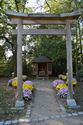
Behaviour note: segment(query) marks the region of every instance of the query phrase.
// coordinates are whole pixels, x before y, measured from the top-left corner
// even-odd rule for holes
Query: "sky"
[[[42,6],[44,1],[45,0],[39,0],[39,2],[37,3],[38,0],[29,0],[28,6],[33,8],[33,6],[36,10],[35,13],[38,12],[43,12],[43,9],[39,6]],[[37,8],[39,9],[36,9]]]
[[[34,7],[36,4],[37,6],[37,4],[36,0],[29,0],[29,4],[27,4],[31,7]]]

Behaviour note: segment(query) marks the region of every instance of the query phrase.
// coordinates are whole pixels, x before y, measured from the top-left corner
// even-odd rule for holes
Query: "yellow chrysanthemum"
[[[56,86],[56,90],[62,89],[63,88],[67,88],[67,85],[65,84],[59,84]]]
[[[27,89],[31,91],[33,90],[33,85],[29,84],[23,84],[23,89]]]
[[[75,81],[74,79],[72,82],[73,85],[76,85],[77,83],[76,79]]]
[[[72,85],[76,85],[77,83],[76,79],[73,79],[72,81]],[[67,79],[67,83],[68,85],[68,81]]]
[[[23,89],[27,89],[31,91],[34,89],[33,85],[29,84],[27,84],[23,83],[23,87],[22,85]],[[18,84],[18,80],[16,79],[15,78],[12,82],[12,86],[15,88],[17,88]]]
[[[12,86],[15,87],[19,86],[18,85],[18,81],[17,80],[13,80],[12,82]]]

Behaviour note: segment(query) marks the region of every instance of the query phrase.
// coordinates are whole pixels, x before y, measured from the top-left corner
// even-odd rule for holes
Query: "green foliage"
[[[78,9],[83,9],[83,0],[78,1],[78,0],[73,0],[73,1],[72,0],[48,0],[48,4],[45,1],[44,8],[46,12],[50,12],[50,13],[56,13],[56,14],[59,14],[59,13],[66,13],[66,12],[71,12]],[[49,5],[49,6],[48,6]]]
[[[1,8],[5,11],[10,10],[14,11],[23,12],[27,13],[32,11],[32,9],[31,8],[26,6],[26,2],[27,4],[28,0],[13,0],[9,1],[5,0],[3,0],[0,2]]]
[[[51,9],[51,13],[60,13],[67,12],[71,10],[71,1],[67,0],[55,0],[57,1],[53,0],[49,0],[48,2]],[[46,4],[45,9],[45,10],[49,12],[49,8]],[[63,8],[64,8],[64,9],[63,10]]]
[[[51,36],[52,35],[48,36],[49,35],[43,36],[41,36],[37,35],[39,36],[34,36],[33,39],[33,41],[37,41],[34,43],[33,49],[31,49],[29,54],[31,55],[29,56],[35,57],[42,56],[46,56],[50,58],[53,62],[53,72],[54,74],[58,74],[62,72],[66,72],[66,43],[63,37]]]
[[[7,36],[7,37],[9,41],[10,42],[14,44],[13,49],[11,46],[8,42],[7,43],[5,39],[4,42],[4,48],[3,50],[0,46],[0,60],[2,57],[8,49],[12,51],[13,55],[11,59],[10,57],[9,60],[7,57],[6,64],[4,66],[0,66],[2,67],[0,73],[1,71],[1,75],[11,75],[12,70],[14,72],[15,72],[16,75],[16,67],[17,69],[16,64],[17,59],[16,57],[17,53],[16,44],[16,36],[12,36],[11,32],[12,28],[16,28],[16,26],[14,25],[8,24],[9,20],[6,14],[7,10],[22,12],[26,13],[31,12],[32,12],[32,9],[31,8],[26,6],[26,2],[27,4],[28,0],[13,0],[9,1],[5,0],[1,0],[0,3],[0,36]],[[2,40],[1,37],[0,40]]]
[[[83,65],[81,65],[81,66],[77,72],[77,79],[78,81],[81,80],[83,81]]]
[[[1,59],[0,62],[0,76],[11,76],[11,74],[14,70],[13,69],[14,66],[12,62],[8,60],[8,61],[5,59]]]
[[[48,36],[49,35],[43,36],[37,35],[35,36],[30,36],[30,39],[28,40],[24,38],[23,41],[23,45],[26,46],[26,45],[28,46],[28,50],[23,55],[23,73],[26,74],[31,74],[31,60],[33,57],[40,56],[44,55],[52,59],[53,61],[53,71],[56,75],[57,74],[60,72],[66,72],[66,47],[64,37],[50,36],[52,35]],[[16,54],[17,56],[16,47],[16,36],[12,36],[11,33],[11,29],[17,27],[7,24],[7,23],[9,20],[7,16],[6,17],[6,12],[8,9],[14,11],[22,12],[27,13],[32,12],[32,9],[26,6],[26,2],[27,4],[28,0],[13,0],[9,1],[5,0],[1,0],[0,3],[0,35],[6,36],[7,35],[10,42],[14,43],[14,45],[13,50],[9,44],[5,42],[4,44],[4,48],[2,47],[0,47],[0,58],[3,62],[3,56],[5,59],[4,53],[5,55],[5,50],[9,50],[8,49],[12,50],[13,54],[12,58],[8,58],[10,59],[6,60],[6,64],[3,66],[1,66],[6,68],[2,68],[4,69],[0,71],[4,72],[1,74],[11,74],[12,71],[16,71]],[[83,0],[80,0],[80,2],[77,0],[47,0],[48,4],[47,4],[45,0],[46,5],[45,3],[44,6],[44,10],[47,12],[49,12],[57,14],[65,12],[71,12],[74,10],[79,9],[83,9]],[[59,28],[62,26],[48,25],[42,25],[37,28],[40,28],[44,29],[47,28]],[[80,56],[75,54],[77,53],[74,51],[75,53],[73,57],[76,59],[76,55],[78,59],[79,57]],[[28,63],[25,61],[28,60]],[[75,47],[74,50],[76,49]],[[49,4],[49,6],[47,5]],[[49,8],[50,6],[50,10]]]

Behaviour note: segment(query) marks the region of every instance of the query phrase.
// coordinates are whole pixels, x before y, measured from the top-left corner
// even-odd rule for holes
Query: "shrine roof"
[[[33,63],[42,63],[47,62],[51,62],[53,61],[48,58],[49,57],[43,56],[39,56],[41,57],[37,57],[32,60]]]

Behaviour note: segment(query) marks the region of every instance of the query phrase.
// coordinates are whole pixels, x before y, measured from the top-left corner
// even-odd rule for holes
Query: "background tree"
[[[31,8],[27,7],[26,5],[28,1],[24,0],[13,0],[9,1],[5,0],[1,0],[0,3],[0,36],[2,36],[8,39],[10,43],[14,44],[13,48],[12,50],[12,46],[7,42],[4,42],[4,53],[8,51],[8,50],[12,52],[13,54],[13,56],[8,59],[6,59],[7,65],[11,65],[8,67],[8,69],[7,68],[6,66],[6,70],[9,70],[10,70],[10,72],[14,71],[15,73],[15,77],[16,75],[16,62],[17,58],[16,60],[17,52],[17,41],[16,43],[17,39],[15,35],[14,37],[11,33],[11,30],[17,26],[13,25],[12,25],[8,23],[9,21],[8,17],[6,16],[6,12],[8,9],[13,11],[24,12],[26,13],[31,12]],[[1,39],[0,37],[0,41],[1,43]],[[10,68],[11,66],[12,68],[12,69]]]
[[[23,38],[23,48],[24,46],[23,55],[23,67],[26,67],[22,69],[28,69],[27,70],[26,73],[29,74],[30,74],[31,70],[31,61],[35,56],[39,56],[43,55],[47,56],[53,60],[53,70],[54,74],[57,74],[61,72],[66,72],[66,50],[65,39],[63,35],[62,37],[56,36],[51,36],[53,35],[47,36],[49,35],[41,36],[40,35],[32,36],[31,35]],[[1,0],[0,3],[0,35],[8,38],[9,41],[14,44],[13,51],[10,44],[6,42],[4,42],[4,46],[2,47],[1,52],[5,54],[5,51],[11,50],[13,54],[14,55],[7,59],[5,55],[4,58],[6,61],[7,62],[6,69],[10,70],[11,72],[14,71],[16,75],[16,59],[17,51],[16,53],[17,47],[17,42],[16,44],[17,39],[15,35],[14,37],[11,33],[12,28],[16,28],[16,25],[14,25],[8,24],[9,20],[7,16],[6,17],[6,12],[8,9],[14,11],[27,13],[32,12],[33,8],[28,7],[28,0],[13,0],[9,1],[5,0]],[[41,6],[44,8],[44,12],[58,14],[65,12],[71,12],[78,9],[83,9],[83,0],[45,0],[44,2],[44,6]],[[82,26],[77,25],[77,33],[78,31],[76,39],[74,36],[73,39],[73,55],[74,59],[73,61],[75,64],[76,67],[76,59],[77,61],[80,55],[80,62],[81,60],[82,62],[82,45],[81,43],[83,30]],[[32,28],[30,27],[43,28],[60,28],[60,26],[52,25],[48,25],[30,26],[29,25],[25,27],[27,27]],[[83,16],[82,15],[78,22],[83,22]],[[9,67],[11,67],[10,69],[8,68],[7,67],[8,64],[12,66]],[[81,54],[79,54],[79,49],[81,53]],[[24,73],[26,72],[23,70],[23,74]],[[77,39],[77,44],[76,41],[75,43],[77,37]],[[41,0],[36,0],[39,1]],[[75,29],[75,26],[74,27]]]

